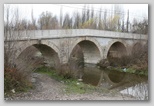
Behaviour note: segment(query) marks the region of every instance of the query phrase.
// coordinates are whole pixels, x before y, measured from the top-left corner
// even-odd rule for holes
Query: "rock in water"
[[[103,59],[97,64],[102,68],[106,68],[110,65],[108,60],[107,59]]]

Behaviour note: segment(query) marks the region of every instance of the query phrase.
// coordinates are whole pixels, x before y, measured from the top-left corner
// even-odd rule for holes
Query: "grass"
[[[126,70],[125,70],[120,67],[112,67],[107,70],[117,71],[124,72],[125,72],[133,74],[142,75],[148,76],[148,71],[146,70],[137,70],[130,68],[126,68]]]
[[[106,93],[115,94],[117,93],[113,92],[115,93],[109,92],[111,91],[105,88],[95,86],[88,84],[82,83],[84,82],[80,82],[76,79],[70,78],[65,78],[64,76],[60,75],[57,74],[55,70],[45,67],[40,67],[42,68],[38,68],[35,72],[43,74],[45,74],[60,82],[65,84],[67,86],[63,89],[66,94],[71,94],[69,93],[73,94],[71,93],[76,94],[82,94],[87,93],[98,92],[106,94]],[[125,72],[126,72],[134,74],[144,75],[148,75],[149,74],[141,73],[144,71],[140,71],[140,72],[135,70],[131,68],[127,68]],[[108,70],[121,71],[119,72],[124,72],[123,69],[117,67],[117,68],[112,67]],[[148,72],[147,70],[146,72]]]
[[[41,67],[37,69],[33,72],[42,73],[40,74],[45,74],[53,78],[58,81],[64,80],[68,80],[66,79],[61,75],[58,75],[58,72],[57,74],[56,70],[51,69],[47,67]]]
[[[78,94],[91,93],[95,91],[100,92],[108,93],[109,91],[109,90],[99,87],[88,84],[82,83],[84,82],[80,82],[76,79],[70,78],[69,79],[64,77],[65,76],[59,75],[57,74],[56,71],[46,67],[40,67],[42,68],[37,68],[39,69],[35,70],[35,72],[43,74],[45,74],[60,82],[65,84],[66,86],[64,90],[64,92],[68,94],[71,93],[71,94],[73,93]]]

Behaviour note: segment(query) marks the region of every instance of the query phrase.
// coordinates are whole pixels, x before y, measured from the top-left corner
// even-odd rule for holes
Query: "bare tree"
[[[84,5],[84,8],[82,10],[82,15],[81,22],[82,20],[82,25],[85,23],[86,19],[86,5]]]
[[[106,8],[103,15],[104,17],[104,21],[103,22],[104,26],[104,30],[107,30],[107,10]]]
[[[102,8],[100,8],[99,15],[98,28],[98,29],[102,30],[100,29],[103,29],[102,20]]]
[[[72,20],[67,12],[64,17],[63,26],[64,29],[68,29],[72,28]]]
[[[16,90],[19,86],[19,88],[21,90],[20,88],[22,88],[20,84],[21,84],[21,81],[23,86],[24,85],[22,81],[24,81],[26,81],[21,79],[25,79],[25,77],[18,73],[17,72],[15,66],[15,55],[17,51],[16,46],[16,42],[12,42],[9,40],[14,40],[18,38],[19,37],[19,33],[14,33],[15,31],[18,32],[20,27],[19,14],[18,8],[16,8],[15,12],[12,7],[9,5],[5,4],[4,7],[4,90],[5,92],[9,92],[10,90],[15,88]]]
[[[110,17],[107,18],[109,19],[105,19],[105,23],[108,23],[106,24],[105,25],[106,28],[105,29],[113,31],[120,31],[120,33],[123,29],[124,31],[124,10],[122,6],[123,5],[114,4],[116,5],[113,5],[112,11]],[[104,16],[106,17],[106,12]]]
[[[36,30],[37,28],[36,23],[36,19],[34,17],[33,12],[33,8],[31,11],[31,20],[32,22],[30,24],[30,29],[32,30]]]
[[[38,20],[39,25],[41,30],[44,29],[51,29],[51,23],[50,25],[52,18],[52,13],[51,13],[47,11],[46,12],[42,12]]]
[[[90,18],[90,11],[89,6],[88,4],[86,11],[86,20],[87,22]]]
[[[16,51],[15,46],[15,42],[13,43],[8,41],[11,39],[16,39],[18,36],[18,32],[15,36],[13,30],[17,30],[18,27],[19,29],[19,16],[18,18],[19,14],[17,8],[16,11],[13,11],[13,10],[10,5],[4,5],[4,12],[5,10],[4,14],[5,12],[4,19],[4,41],[5,39],[4,44],[4,61],[5,67],[9,67],[8,66],[12,67],[13,61],[14,59],[13,58],[15,54]]]
[[[53,16],[51,12],[45,11],[47,12],[42,12],[40,15],[39,19],[38,20],[38,24],[41,30],[46,29],[57,29],[61,27],[60,25],[62,25],[58,23],[58,21],[57,16]]]
[[[4,28],[4,63],[5,63],[4,65],[5,69],[10,69],[15,68],[13,69],[20,71],[18,70],[23,71],[21,68],[21,70],[17,67],[21,65],[19,64],[18,64],[16,60],[17,60],[16,56],[19,51],[20,47],[20,42],[19,44],[16,40],[21,38],[22,37],[21,35],[21,31],[22,31],[28,28],[27,24],[27,20],[25,19],[20,19],[20,14],[18,8],[12,8],[8,5],[5,5],[4,10],[5,10],[4,14],[5,12],[4,23],[5,23]],[[23,68],[25,68],[24,66]]]
[[[73,17],[74,15],[73,19],[74,17],[74,21],[73,28],[78,29],[76,28],[80,28],[81,22],[81,20],[79,12],[76,11],[76,13],[75,11]]]
[[[144,34],[148,34],[148,19],[144,19],[141,21],[137,21],[137,19],[134,19],[132,25],[132,27],[131,32],[134,33]]]

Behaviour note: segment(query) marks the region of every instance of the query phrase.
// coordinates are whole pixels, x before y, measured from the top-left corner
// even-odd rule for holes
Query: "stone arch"
[[[102,50],[101,46],[96,39],[87,37],[84,37],[79,39],[74,42],[73,43],[72,47],[71,48],[69,56],[71,56],[71,54],[73,50],[76,46],[77,45],[81,46],[81,50],[82,49],[84,53],[83,52],[84,56],[84,59],[86,63],[91,63],[95,64],[99,62],[100,59],[101,61],[102,57]],[[88,45],[92,46],[89,48],[88,47],[87,49]]]
[[[32,45],[35,47],[41,52],[44,59],[44,63],[49,67],[56,68],[57,69],[59,67],[60,61],[58,54],[55,50],[48,45],[43,44],[41,43],[42,44],[38,44]]]
[[[124,56],[128,55],[127,50],[126,48],[128,48],[124,45],[127,45],[123,42],[117,41],[116,41],[112,42],[112,43],[109,47],[107,54],[107,58],[110,64],[111,65],[115,66],[123,64],[124,64],[126,63],[122,62],[122,60],[124,57]]]
[[[16,59],[22,52],[23,51],[28,47],[32,46],[33,45],[38,44],[38,41],[25,41],[21,43],[16,44],[19,46],[16,46],[17,50],[16,57],[15,55]],[[59,50],[58,47],[51,42],[49,41],[41,41],[41,44],[46,45],[53,49],[58,55],[59,56],[60,52],[59,54]]]
[[[133,54],[131,55],[137,56],[143,49],[143,44],[140,42],[135,42],[133,45],[131,53]]]
[[[107,58],[107,56],[111,46],[117,42],[121,44],[125,47],[126,51],[127,54],[127,51],[128,45],[125,41],[121,40],[117,39],[118,40],[113,40],[109,42],[107,46],[105,48],[104,58]]]
[[[41,44],[47,45],[53,49],[58,55],[59,58],[60,56],[60,52],[58,46],[57,46],[53,43],[50,41],[41,41]]]
[[[35,44],[37,44],[37,41],[24,41],[22,42],[18,42],[20,43],[16,44],[17,51],[15,57],[16,60],[22,52],[27,48]]]
[[[57,52],[58,52],[58,49],[54,46],[52,44],[52,48],[50,43],[44,43],[46,42],[39,43],[35,41],[36,42],[31,41],[33,42],[25,42],[21,44],[24,44],[20,46],[20,52],[18,52],[16,60],[16,66],[20,69],[25,70],[21,68],[25,65],[26,66],[27,66],[27,69],[31,70],[32,69],[39,67],[35,65],[38,65],[36,64],[41,65],[45,65],[45,64],[49,66],[50,67],[54,68],[58,68],[60,63],[59,56]],[[33,64],[33,68],[32,66],[31,69],[28,68],[32,63]],[[38,56],[36,56],[37,51],[38,52],[40,52],[40,55]]]

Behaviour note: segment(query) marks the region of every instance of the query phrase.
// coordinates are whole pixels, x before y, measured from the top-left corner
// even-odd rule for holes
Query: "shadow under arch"
[[[16,60],[16,65],[19,70],[24,71],[31,71],[43,65],[43,66],[45,65],[49,67],[56,68],[58,68],[60,62],[58,54],[54,49],[47,45],[43,44],[34,44],[30,45],[23,50],[21,51]]]
[[[124,58],[122,57],[127,56],[127,50],[125,45],[123,45],[125,44],[119,41],[115,41],[117,42],[112,43],[112,45],[110,45],[110,49],[109,47],[107,54],[107,58],[110,63],[110,65],[114,65],[112,66],[119,64],[121,64],[121,58]]]
[[[104,57],[108,58],[107,57],[109,50],[114,43],[118,42],[122,44],[126,49],[126,53],[127,51],[128,46],[127,43],[125,41],[118,39],[117,40],[113,40],[109,42],[107,47],[105,49],[105,53],[103,54],[107,55]]]
[[[79,45],[83,52],[84,59],[84,63],[96,64],[101,60],[102,56],[102,49],[100,45],[95,39],[86,38],[84,39],[80,39],[73,43],[75,45],[72,46],[70,51],[71,51],[69,55],[70,59],[72,55],[71,55],[74,49],[77,45]]]

